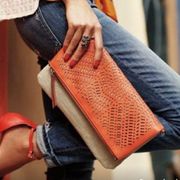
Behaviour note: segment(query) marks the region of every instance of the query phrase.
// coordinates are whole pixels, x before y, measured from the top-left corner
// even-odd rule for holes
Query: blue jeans
[[[102,26],[102,30],[104,45],[116,63],[126,76],[159,120],[165,127],[165,134],[160,134],[137,151],[137,152],[141,152],[168,149],[180,149],[180,76],[147,47],[138,40],[101,11],[89,0],[87,0],[95,14],[96,14]],[[45,125],[38,127],[37,132],[38,136],[37,138],[39,146],[49,167],[62,166],[74,163],[89,162],[92,164],[95,158],[83,141],[68,121],[61,111],[57,108],[52,109],[51,104],[51,100],[43,93],[47,122]],[[16,25],[22,37],[29,47],[37,53],[41,60],[39,62],[42,66],[46,64],[57,52],[61,48],[68,28],[65,9],[63,2],[51,2],[41,1],[38,10],[32,15],[27,17],[16,19]]]

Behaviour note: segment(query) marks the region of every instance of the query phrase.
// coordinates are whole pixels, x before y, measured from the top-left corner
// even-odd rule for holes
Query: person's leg
[[[179,127],[180,113],[180,76],[175,72],[147,47],[141,43],[114,21],[108,17],[90,3],[91,6],[99,19],[102,26],[104,45],[114,60],[124,73],[145,101],[165,127],[166,133],[159,135],[140,149],[139,151],[149,151],[161,149],[178,149],[180,146],[179,139],[180,131]],[[42,1],[38,10],[32,17],[24,18],[24,20],[17,21],[17,26],[21,27],[19,30],[23,37],[36,52],[45,59],[49,60],[62,46],[67,30],[67,23],[64,3],[60,2],[50,3]],[[51,124],[49,129],[43,127],[43,131],[46,136],[42,138],[49,144],[46,144],[46,149],[50,143],[51,160],[55,158],[53,162],[57,165],[62,165],[61,161],[62,155],[62,143],[55,144],[55,139],[62,136],[61,131],[65,129],[57,120],[54,127],[51,122]],[[67,153],[64,157],[68,158],[68,161],[62,163],[72,163],[72,160],[73,155],[71,151],[66,151]],[[79,144],[80,139],[76,139]],[[31,39],[33,35],[35,39]],[[65,131],[69,134],[69,130]],[[75,154],[80,156],[80,153]],[[69,141],[66,138],[65,141]]]
[[[37,131],[37,142],[39,147],[41,151],[44,155],[44,158],[49,168],[59,166],[63,167],[70,164],[85,163],[89,163],[89,169],[93,170],[93,162],[95,158],[87,146],[76,131],[69,122],[62,112],[56,107],[53,110],[50,98],[43,92],[44,105],[47,119],[48,122],[42,126],[38,126]],[[40,1],[40,6],[37,11],[33,15],[22,18],[19,18],[15,20],[18,29],[22,37],[29,47],[34,50],[39,57],[43,58],[46,62],[51,59],[60,48],[62,48],[62,42],[63,42],[61,38],[65,38],[65,34],[67,30],[67,25],[65,11],[65,7],[63,2],[53,2]],[[56,16],[58,20],[60,27],[60,35],[61,37],[59,40],[56,36],[51,30],[46,19],[45,20],[44,13],[46,10],[51,14],[55,10],[57,14],[61,11],[61,16]],[[53,23],[56,23],[57,19],[52,19]],[[65,33],[61,36],[62,31]],[[46,7],[47,9],[43,9]]]
[[[103,34],[104,45],[116,63],[123,72],[150,108],[164,126],[166,131],[165,134],[160,134],[155,138],[138,150],[138,152],[147,151],[159,150],[166,149],[180,149],[180,76],[161,59],[152,51],[111,19],[103,14],[102,12],[95,8],[94,7],[94,11],[98,17],[102,26]]]
[[[93,160],[91,160],[92,158],[88,158],[89,156],[88,155],[86,156],[86,151],[89,153],[90,153],[89,149],[85,145],[75,130],[64,115],[64,114],[57,108],[54,109],[52,108],[52,102],[48,95],[42,90],[43,105],[44,104],[45,115],[47,120],[52,126],[55,126],[56,125],[55,121],[59,121],[59,124],[61,126],[61,130],[60,129],[58,134],[61,135],[58,137],[58,135],[57,136],[58,138],[56,138],[54,139],[54,144],[56,144],[57,143],[57,146],[58,146],[58,143],[63,144],[61,145],[61,154],[60,160],[63,165],[58,167],[51,167],[51,168],[48,168],[47,172],[46,172],[47,180],[59,180],[60,179],[76,180],[84,180],[85,178],[86,180],[90,180],[92,178],[92,173],[94,169],[93,165],[94,165],[94,161]],[[42,70],[47,65],[47,61],[39,57],[38,63],[40,66]],[[73,157],[75,154],[77,154],[77,158]],[[48,136],[51,137],[52,133],[49,133],[49,135]],[[80,143],[79,144],[77,140],[79,140],[81,142],[81,144]],[[82,152],[82,155],[81,154],[78,155],[77,153],[81,153]],[[73,151],[76,151],[77,153],[73,153]],[[85,154],[83,155],[83,151],[85,152]],[[88,159],[83,162],[84,160],[83,159]],[[55,134],[56,130],[54,131]],[[65,152],[63,153],[63,151]],[[58,131],[58,128],[57,131]],[[69,161],[68,158],[69,158]],[[72,155],[71,154],[72,153]],[[71,158],[71,160],[70,159]]]
[[[92,178],[92,171],[95,169],[93,168],[92,170],[93,165],[93,162],[88,162],[86,163],[78,163],[70,164],[65,166],[52,168],[49,168],[47,172],[46,171],[47,179],[48,180],[81,180],[91,180]]]
[[[42,159],[42,154],[37,145],[36,136],[36,125],[34,122],[27,118],[17,113],[4,113],[0,118],[0,176],[3,176],[11,172],[34,160]]]

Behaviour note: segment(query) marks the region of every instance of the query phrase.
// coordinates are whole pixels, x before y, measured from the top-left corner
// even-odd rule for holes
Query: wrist
[[[81,1],[79,2],[84,1],[84,2],[88,0],[62,0],[66,6],[71,3],[71,4],[74,3],[78,3],[78,1]]]

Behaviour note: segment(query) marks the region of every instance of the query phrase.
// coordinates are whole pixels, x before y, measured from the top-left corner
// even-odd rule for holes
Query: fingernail
[[[73,60],[72,59],[69,65],[70,68],[73,68],[77,63],[77,61]]]
[[[102,60],[95,60],[93,67],[95,69],[97,69],[101,61]]]
[[[63,48],[64,54],[66,52],[67,48],[67,46],[63,46]]]
[[[64,58],[63,56],[64,62],[67,62],[70,58],[70,54],[65,54]]]

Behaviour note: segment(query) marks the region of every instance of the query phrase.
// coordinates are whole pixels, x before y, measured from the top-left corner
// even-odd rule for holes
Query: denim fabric
[[[164,149],[180,149],[180,76],[173,70],[161,59],[147,47],[115,22],[98,9],[89,1],[88,1],[99,20],[102,26],[102,30],[104,45],[116,63],[139,93],[150,108],[164,126],[166,131],[164,134],[160,134],[137,151],[140,152]],[[35,14],[24,18],[16,19],[16,24],[19,31],[25,41],[37,54],[40,57],[47,61],[54,56],[57,51],[61,48],[68,28],[66,18],[65,7],[62,2],[55,2],[51,3],[42,1],[38,9]],[[48,124],[39,127],[39,134],[42,139],[39,139],[43,148],[45,159],[47,159],[51,162],[50,166],[61,166],[77,162],[93,161],[94,157],[89,150],[80,137],[68,122],[68,120],[63,115],[61,111],[56,108],[52,109],[50,101],[46,95],[45,106]]]
[[[92,169],[91,166],[93,165],[93,161],[92,163],[86,162],[88,163],[78,163],[70,164],[65,166],[53,168],[49,168],[47,172],[46,171],[47,179],[48,180],[91,180],[92,171],[94,168]]]
[[[146,18],[146,24],[149,46],[153,51],[165,61],[167,62],[167,41],[166,30],[165,17],[165,13],[164,2],[160,0],[143,0],[144,7]],[[164,150],[160,151],[150,152],[152,162],[152,166],[155,180],[164,179],[162,178],[166,179],[170,178],[168,170],[172,163],[173,157],[173,152],[171,151]]]
[[[165,13],[164,2],[160,0],[143,0],[145,14],[146,20],[146,24],[148,40],[149,47],[159,56],[165,61],[167,62],[167,45],[166,30]]]

